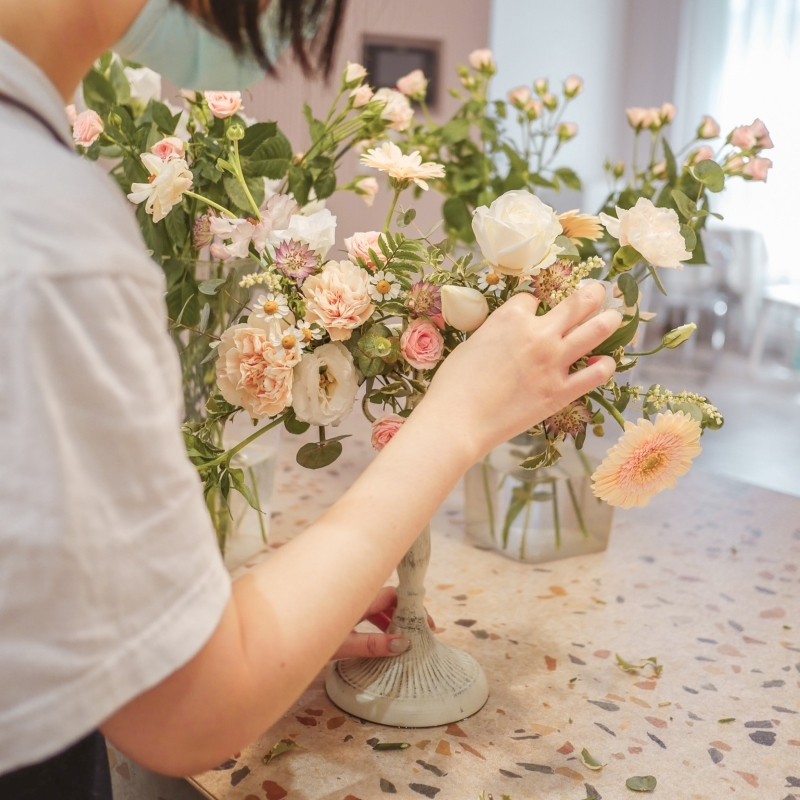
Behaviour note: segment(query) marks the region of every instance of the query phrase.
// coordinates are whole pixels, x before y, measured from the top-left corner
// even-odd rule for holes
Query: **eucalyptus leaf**
[[[595,770],[600,770],[606,765],[599,762],[590,754],[586,748],[582,749],[580,756],[582,762],[588,769]]]
[[[310,424],[299,420],[292,414],[284,420],[284,426],[288,432],[294,435],[300,435],[306,432],[310,428]]]
[[[683,224],[685,225],[681,225],[680,231],[685,241],[685,246],[687,251],[693,251],[697,244],[697,237],[695,231],[690,226]]]
[[[671,192],[672,197],[674,200],[681,215],[687,220],[691,220],[697,212],[697,204],[692,200],[683,192],[677,189],[673,189]]]
[[[638,303],[639,293],[639,288],[638,283],[632,275],[628,273],[624,273],[617,279],[617,284],[623,296],[624,300],[626,306],[633,307]]]
[[[723,190],[725,181],[724,172],[718,163],[712,159],[705,159],[696,164],[693,169],[693,175],[707,187],[709,191],[717,193]]]
[[[563,235],[558,235],[555,240],[555,244],[562,249],[558,257],[564,259],[576,261],[580,261],[580,254],[575,244],[567,237]]]
[[[311,469],[318,469],[326,467],[335,462],[342,453],[343,448],[340,441],[331,440],[323,442],[309,443],[300,448],[297,454],[296,459],[297,463],[306,468]]]
[[[656,788],[657,782],[655,776],[635,776],[626,780],[626,787],[632,791],[641,792],[652,792]]]
[[[263,763],[266,765],[279,756],[291,751],[295,749],[299,749],[299,745],[294,741],[290,739],[283,739],[276,744],[263,758]]]
[[[198,290],[205,295],[216,295],[218,292],[220,287],[226,282],[226,278],[215,278],[202,281],[198,286]]]

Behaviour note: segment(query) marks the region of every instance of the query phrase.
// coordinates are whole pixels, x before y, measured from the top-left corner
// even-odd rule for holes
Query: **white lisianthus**
[[[294,412],[298,420],[317,426],[338,425],[349,415],[353,407],[358,389],[358,380],[352,357],[345,346],[338,342],[323,345],[310,353],[306,353],[294,369],[294,380],[292,390]]]
[[[409,100],[403,93],[389,88],[381,88],[375,93],[373,100],[385,104],[380,116],[389,123],[388,128],[401,132],[408,129],[413,118],[414,113]]]
[[[272,230],[269,239],[270,244],[277,247],[281,242],[292,240],[304,243],[323,260],[335,242],[336,218],[327,208],[307,216],[297,213],[290,217],[288,226],[284,229]]]
[[[403,154],[399,147],[393,142],[384,142],[381,147],[372,149],[361,157],[362,164],[385,172],[394,180],[407,185],[412,181],[424,190],[428,190],[427,180],[444,177],[445,171],[443,166],[434,162],[427,162],[423,163],[419,151],[415,151],[409,154]]]
[[[161,100],[162,94],[162,82],[161,75],[154,71],[146,67],[137,68],[125,67],[124,73],[130,84],[131,99],[140,101],[145,107],[151,100]]]
[[[130,201],[135,204],[145,203],[146,212],[151,215],[156,223],[168,215],[174,206],[181,202],[184,192],[189,191],[193,183],[193,177],[185,160],[180,158],[173,158],[166,162],[151,153],[142,153],[141,159],[151,176],[151,182],[131,184],[131,192],[127,196]]]
[[[685,241],[680,229],[680,222],[675,210],[656,207],[648,198],[639,198],[635,206],[628,210],[617,207],[617,219],[601,212],[600,219],[612,237],[617,238],[621,246],[631,246],[654,266],[683,269],[681,262],[691,259],[691,253],[686,250]]]
[[[481,326],[488,316],[489,308],[485,296],[477,290],[469,287],[446,285],[441,288],[442,316],[447,324],[459,330],[466,332],[474,331]]]
[[[367,71],[365,67],[359,63],[347,61],[344,77],[345,84],[349,85],[355,83],[356,81],[360,82],[367,75]]]
[[[485,259],[496,271],[511,276],[530,277],[555,262],[562,249],[554,241],[563,231],[555,211],[527,190],[514,190],[500,196],[488,208],[483,206],[476,209],[472,225],[476,238]]]

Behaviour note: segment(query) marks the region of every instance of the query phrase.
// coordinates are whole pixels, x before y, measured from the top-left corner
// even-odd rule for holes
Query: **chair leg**
[[[766,331],[769,314],[770,303],[766,300],[762,300],[762,302],[754,335],[749,357],[749,368],[752,375],[757,376],[758,370],[765,345]]]

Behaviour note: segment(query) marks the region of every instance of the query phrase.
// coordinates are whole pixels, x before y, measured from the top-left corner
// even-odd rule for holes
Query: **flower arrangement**
[[[330,465],[341,455],[344,437],[328,434],[352,412],[362,389],[361,409],[373,424],[372,445],[381,450],[413,411],[443,360],[517,291],[534,293],[544,314],[587,281],[601,281],[606,289],[604,308],[620,309],[622,326],[593,353],[613,356],[619,376],[631,370],[643,355],[630,350],[646,312],[639,308],[639,283],[697,259],[710,196],[733,174],[759,180],[759,152],[772,144],[761,123],[734,131],[715,159],[693,149],[680,169],[662,134],[675,110],[629,116],[638,136],[647,130],[652,136],[650,161],[624,186],[615,186],[601,214],[557,214],[533,193],[539,186],[581,186],[574,171],[552,167],[553,157],[577,130],[561,120],[561,110],[582,91],[582,80],[569,77],[557,99],[544,80],[514,91],[508,102],[488,103],[487,87],[495,68],[490,51],[476,51],[459,73],[469,99],[448,124],[415,123],[410,100],[424,97],[425,76],[411,72],[394,89],[369,87],[363,66],[347,64],[334,104],[322,121],[306,106],[312,145],[297,155],[274,123],[247,121],[239,93],[184,93],[184,108],[171,108],[154,91],[141,95],[142,70],[109,55],[99,62],[83,84],[88,110],[74,118],[74,138],[87,157],[112,159],[111,170],[137,211],[147,243],[168,276],[168,314],[180,348],[192,356],[185,374],[205,391],[188,392],[184,439],[211,499],[237,490],[259,506],[231,459],[264,431],[279,424],[295,435],[317,426],[320,438],[298,449],[297,462],[312,469]],[[556,463],[566,438],[582,448],[588,426],[600,435],[607,416],[618,422],[625,432],[594,477],[595,494],[613,505],[639,505],[688,470],[702,432],[723,425],[719,411],[704,397],[623,383],[616,377],[531,430],[541,444],[521,465],[532,470]],[[337,239],[336,220],[323,203],[337,190],[354,191],[371,205],[379,184],[371,174],[337,187],[336,171],[345,152],[363,145],[362,166],[386,174],[392,195],[383,230],[355,232],[343,241],[346,258],[328,257]],[[444,194],[445,239],[433,241],[438,226],[426,233],[416,228],[414,208],[398,204],[406,190],[427,191],[431,186]],[[241,413],[268,423],[229,451],[222,448],[220,431],[228,420]],[[502,126],[512,108],[524,133],[522,151],[511,144]],[[692,324],[669,332],[656,350],[677,347],[691,335]],[[698,128],[698,141],[719,133],[708,118]],[[455,254],[458,243],[474,246],[483,258]],[[642,418],[635,425],[622,416],[636,406]],[[616,164],[609,172],[618,184],[625,170]],[[663,166],[655,158],[659,145],[664,152]]]

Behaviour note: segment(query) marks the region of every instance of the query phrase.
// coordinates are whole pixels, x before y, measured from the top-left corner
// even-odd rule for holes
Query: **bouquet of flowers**
[[[274,123],[247,123],[238,93],[184,93],[186,108],[174,110],[154,97],[135,97],[130,67],[109,56],[98,64],[83,86],[88,109],[75,119],[75,137],[89,158],[106,157],[137,213],[153,255],[167,271],[169,316],[180,348],[192,351],[206,391],[202,414],[188,416],[183,432],[188,452],[205,484],[207,498],[226,498],[236,489],[259,507],[232,458],[270,427],[281,425],[294,435],[318,427],[319,439],[298,449],[297,462],[312,469],[328,466],[341,455],[344,437],[328,434],[351,413],[362,390],[361,408],[373,425],[372,446],[381,450],[413,411],[444,359],[516,292],[531,292],[540,299],[538,314],[545,314],[586,281],[601,281],[606,289],[605,307],[621,310],[621,327],[593,352],[614,357],[618,375],[529,431],[542,443],[521,464],[530,471],[556,463],[566,438],[581,448],[589,426],[598,435],[607,416],[619,424],[624,433],[593,477],[595,494],[615,506],[641,505],[689,469],[703,431],[722,426],[721,414],[704,396],[622,383],[639,358],[687,341],[695,325],[670,330],[649,354],[630,350],[647,312],[639,308],[641,282],[694,260],[708,208],[708,192],[719,192],[730,175],[759,179],[759,150],[772,145],[761,123],[732,132],[716,159],[698,147],[679,168],[661,133],[674,112],[665,107],[641,119],[628,113],[638,134],[648,129],[653,139],[649,166],[634,169],[630,184],[613,190],[602,214],[558,214],[532,193],[540,185],[580,185],[572,170],[551,168],[552,154],[577,131],[558,117],[559,102],[539,80],[531,90],[515,90],[509,103],[528,134],[522,153],[503,134],[507,105],[497,102],[488,112],[487,86],[495,68],[489,51],[477,51],[460,75],[471,98],[447,125],[414,124],[410,99],[422,99],[424,75],[411,73],[393,89],[372,90],[361,65],[347,64],[336,100],[323,121],[306,109],[312,145],[297,155]],[[361,165],[386,174],[392,194],[383,230],[354,232],[343,240],[345,259],[327,257],[337,238],[334,216],[319,205],[337,189],[336,170],[345,151],[362,145]],[[427,191],[430,184],[445,194],[445,239],[417,228],[414,209],[398,203],[406,190]],[[222,448],[220,430],[237,413],[268,422],[230,450]],[[378,186],[374,176],[362,175],[345,187],[372,203]],[[180,260],[207,254],[208,275],[202,280]],[[563,85],[564,105],[581,92],[583,82],[573,77]],[[718,132],[707,118],[697,134],[703,140]],[[454,246],[474,243],[477,249],[460,255]],[[655,161],[658,144],[664,149],[663,165]],[[610,171],[617,181],[625,171],[616,165]],[[636,407],[637,423],[622,417]],[[586,367],[586,357],[573,365],[573,371]]]

